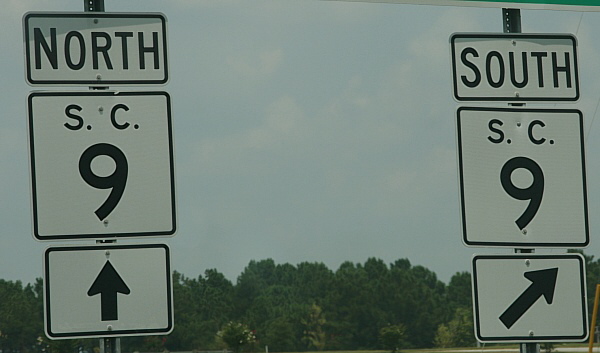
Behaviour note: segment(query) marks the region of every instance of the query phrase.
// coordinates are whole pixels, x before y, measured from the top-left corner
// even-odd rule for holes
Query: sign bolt
[[[523,229],[522,232],[523,235],[527,235],[527,229]]]
[[[107,227],[108,227],[109,223],[109,221],[105,219],[103,222],[104,226]]]
[[[109,257],[110,256],[110,252],[111,251],[107,250],[105,252],[106,257]]]
[[[534,336],[534,331],[532,330],[529,331],[529,336]]]
[[[95,19],[93,20],[94,24],[98,24],[99,20],[97,19]]]
[[[514,93],[515,97],[520,97],[520,93],[518,92],[516,92]]]
[[[107,329],[108,331],[112,331],[112,325],[107,325]],[[532,332],[530,331],[531,336],[532,334]]]
[[[97,74],[96,77],[97,80],[101,80],[102,79],[102,75],[101,74]]]
[[[530,261],[528,258],[525,262],[526,266],[529,267],[530,265]]]
[[[512,45],[515,46],[516,46],[517,43],[516,40],[512,40]]]

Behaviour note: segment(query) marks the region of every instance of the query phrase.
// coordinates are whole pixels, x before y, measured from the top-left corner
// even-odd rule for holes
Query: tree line
[[[192,279],[179,272],[173,272],[173,285],[175,324],[173,332],[166,336],[126,337],[121,340],[122,352],[200,351],[229,349],[235,352],[248,351],[290,352],[330,350],[365,350],[384,349],[394,351],[411,348],[448,347],[462,347],[475,345],[471,297],[471,275],[467,272],[457,272],[446,284],[439,280],[435,273],[422,266],[413,266],[408,259],[401,259],[389,264],[377,258],[370,258],[363,263],[344,262],[335,272],[319,262],[304,262],[297,265],[277,264],[271,259],[250,261],[234,284],[214,268]],[[2,353],[57,352],[83,352],[94,353],[98,345],[98,339],[49,341],[43,334],[43,281],[39,278],[32,284],[0,280],[0,349]],[[587,264],[588,300],[593,301],[595,285],[600,279],[600,260],[594,261],[592,256],[585,256]]]

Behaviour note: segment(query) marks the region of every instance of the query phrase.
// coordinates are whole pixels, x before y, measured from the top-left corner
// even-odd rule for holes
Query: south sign
[[[459,34],[451,35],[452,65],[454,87],[453,91],[454,97],[457,101],[477,101],[550,102],[575,101],[579,99],[579,88],[576,38],[572,35],[522,34]]]

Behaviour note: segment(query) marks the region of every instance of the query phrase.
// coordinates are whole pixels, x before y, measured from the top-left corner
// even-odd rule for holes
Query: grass
[[[513,353],[520,348],[518,344],[489,344],[482,347],[471,347],[449,348],[410,349],[401,349],[399,353],[456,353],[467,352],[471,353],[484,352],[491,350],[495,353],[509,352]],[[306,353],[390,353],[390,350],[360,350],[356,351],[337,351],[305,352]],[[554,343],[554,352],[562,347],[588,347],[588,343],[579,343],[581,344],[573,343],[566,344],[560,343]],[[545,349],[541,348],[539,353],[545,353]],[[596,344],[593,351],[597,351],[597,346]]]

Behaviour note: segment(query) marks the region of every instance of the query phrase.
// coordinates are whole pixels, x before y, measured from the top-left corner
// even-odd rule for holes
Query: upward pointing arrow
[[[510,329],[543,295],[547,304],[552,304],[554,295],[558,271],[558,268],[551,268],[542,270],[532,271],[524,273],[524,276],[533,283],[513,302],[499,318],[508,330]]]
[[[130,294],[130,289],[123,280],[109,261],[107,260],[105,264],[86,294],[91,297],[100,294],[101,296],[101,321],[107,321],[118,320],[117,293],[121,293],[126,295]]]

